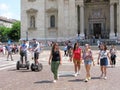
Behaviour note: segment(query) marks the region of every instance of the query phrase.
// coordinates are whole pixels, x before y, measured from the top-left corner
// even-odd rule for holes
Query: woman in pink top
[[[79,44],[77,43],[75,43],[74,46],[72,56],[70,59],[71,62],[73,60],[74,65],[75,75],[74,74],[75,78],[79,73],[82,59],[81,58],[82,50],[83,49],[79,48]]]
[[[85,44],[85,49],[83,51],[83,55],[84,63],[86,71],[86,77],[85,82],[89,82],[87,81],[91,79],[90,72],[92,61],[94,66],[95,65],[93,59],[92,52],[90,48],[89,44]]]

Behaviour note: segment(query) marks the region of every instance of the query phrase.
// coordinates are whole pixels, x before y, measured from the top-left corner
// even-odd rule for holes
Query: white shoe
[[[85,82],[88,82],[88,79],[86,77]]]
[[[53,83],[56,83],[56,80],[53,80]]]
[[[75,73],[74,75],[76,78],[77,74],[77,73]]]
[[[106,80],[107,78],[105,75],[104,79]]]
[[[88,77],[88,80],[91,80],[91,77]]]

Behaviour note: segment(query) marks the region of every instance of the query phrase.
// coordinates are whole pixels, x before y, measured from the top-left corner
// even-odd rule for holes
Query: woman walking
[[[107,52],[107,48],[105,44],[101,44],[103,45],[100,45],[100,50],[97,63],[100,64],[101,68],[101,74],[100,78],[108,79],[107,78],[107,67],[108,63],[109,53]]]
[[[83,51],[83,58],[86,71],[86,77],[85,82],[89,82],[87,81],[91,79],[91,77],[90,72],[92,61],[94,66],[95,65],[93,59],[92,52],[90,48],[89,44],[85,44],[85,49]]]
[[[113,45],[112,44],[110,51],[110,57],[111,63],[111,67],[115,67],[116,63],[116,51],[117,51],[115,46]]]
[[[48,62],[50,66],[51,64],[51,70],[54,76],[54,78],[53,82],[55,83],[57,79],[58,81],[58,69],[60,64],[62,64],[61,53],[59,48],[58,43],[54,43],[52,47],[51,54],[50,52],[49,62]]]
[[[76,77],[79,73],[81,65],[82,58],[81,60],[82,49],[80,48],[78,43],[75,43],[74,46],[72,55],[70,59],[71,62],[73,59],[75,73],[74,76]]]

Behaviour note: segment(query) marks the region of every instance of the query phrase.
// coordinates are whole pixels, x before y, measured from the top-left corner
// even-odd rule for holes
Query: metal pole
[[[28,31],[26,31],[26,41],[28,41]]]

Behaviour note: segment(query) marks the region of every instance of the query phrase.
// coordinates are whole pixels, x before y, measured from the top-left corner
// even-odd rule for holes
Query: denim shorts
[[[84,64],[86,65],[89,64],[89,66],[92,62],[92,60],[84,60]]]
[[[104,58],[100,59],[100,65],[103,66],[107,66],[108,64],[108,59],[107,58]]]

